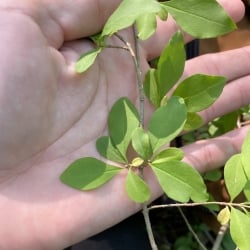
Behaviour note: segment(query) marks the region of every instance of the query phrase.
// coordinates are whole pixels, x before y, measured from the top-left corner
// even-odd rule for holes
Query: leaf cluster
[[[76,70],[79,74],[85,72],[94,62],[98,55],[104,48],[109,47],[106,41],[106,39],[121,30],[135,25],[137,32],[138,39],[144,40],[148,39],[156,30],[157,26],[157,19],[167,20],[169,14],[173,17],[180,27],[180,29],[196,38],[209,38],[224,34],[229,32],[236,28],[236,25],[217,2],[216,0],[188,0],[184,1],[180,0],[172,0],[163,2],[159,2],[156,0],[123,0],[119,6],[109,18],[103,28],[101,33],[90,37],[97,46],[98,47],[87,53],[82,55],[76,64]],[[178,53],[174,55],[178,57]]]
[[[147,129],[143,128],[140,122],[139,111],[128,98],[122,97],[111,108],[108,119],[108,130],[109,134],[98,139],[96,143],[96,147],[101,156],[113,164],[108,164],[104,161],[88,157],[77,160],[70,165],[61,176],[61,180],[72,187],[84,190],[94,189],[104,184],[123,170],[127,171],[126,188],[129,197],[136,202],[144,203],[150,199],[150,190],[142,175],[143,168],[151,168],[165,193],[173,199],[182,202],[187,202],[190,198],[194,201],[204,201],[208,199],[205,185],[202,178],[195,169],[182,161],[183,153],[178,148],[164,148],[182,131],[197,128],[202,124],[202,120],[198,114],[198,112],[210,106],[219,96],[227,79],[219,76],[210,76],[198,74],[182,80],[186,57],[185,53],[184,38],[182,32],[178,31],[173,36],[161,54],[156,68],[150,68],[145,77],[144,86],[144,92],[156,109],[150,119]],[[163,2],[159,2],[155,0],[123,0],[115,11],[106,22],[101,33],[90,38],[97,44],[95,49],[82,56],[76,64],[76,72],[84,72],[93,64],[98,55],[107,46],[106,39],[121,30],[135,25],[138,38],[143,40],[149,38],[155,31],[157,27],[157,17],[165,21],[170,13],[184,31],[198,38],[211,37],[228,32],[235,28],[234,24],[215,0],[190,0],[186,1],[174,0]],[[132,148],[136,156],[133,160],[128,158],[128,148]],[[213,15],[207,13],[208,8],[212,11]],[[177,87],[174,86],[179,82]]]
[[[237,198],[240,193],[244,193],[248,204],[250,200],[249,194],[250,186],[250,162],[249,158],[250,150],[250,132],[249,132],[242,146],[241,153],[232,156],[227,162],[224,169],[224,177],[227,190],[230,196],[231,202]],[[226,224],[230,222],[230,230],[232,238],[239,248],[240,249],[245,250],[249,249],[250,239],[248,234],[250,226],[250,216],[248,211],[244,209],[240,210],[235,208],[232,206],[227,206],[218,213],[218,219],[221,224]]]
[[[183,152],[177,148],[165,148],[163,147],[178,135],[183,128],[185,123],[187,114],[186,110],[186,106],[182,98],[175,96],[169,100],[167,104],[158,108],[152,115],[147,130],[139,126],[139,115],[137,110],[130,100],[125,97],[120,98],[113,106],[108,117],[109,136],[104,136],[99,138],[96,143],[97,149],[101,156],[108,160],[117,164],[108,164],[104,161],[98,160],[94,158],[86,158],[78,159],[69,166],[61,176],[61,180],[71,186],[78,189],[85,190],[95,189],[104,184],[123,170],[127,172],[126,183],[126,190],[130,198],[136,202],[141,203],[147,202],[151,198],[150,189],[145,181],[140,174],[140,169],[151,168],[163,189],[168,196],[178,201],[186,202],[190,199],[197,201],[205,201],[208,197],[205,185],[202,178],[194,168],[181,161],[183,157]],[[128,151],[131,146],[137,156],[129,160]],[[178,116],[175,115],[178,111]]]
[[[191,200],[197,202],[204,202],[209,198],[203,178],[193,167],[183,162],[184,154],[180,149],[166,146],[184,130],[192,130],[201,126],[203,121],[198,113],[214,103],[222,92],[226,79],[220,76],[212,76],[197,74],[183,79],[186,57],[183,31],[197,38],[204,38],[215,37],[233,30],[236,26],[221,7],[216,0],[173,0],[162,2],[154,0],[123,0],[119,6],[106,22],[101,33],[91,37],[96,46],[93,50],[81,56],[76,65],[76,72],[82,73],[89,69],[103,49],[115,47],[127,50],[131,52],[129,47],[108,45],[109,37],[115,34],[121,30],[134,26],[137,33],[137,39],[146,40],[157,30],[157,18],[166,21],[170,13],[181,29],[174,34],[162,52],[155,68],[150,68],[144,78],[143,91],[155,108],[146,129],[141,124],[140,110],[126,97],[122,97],[116,101],[109,112],[108,121],[108,134],[99,138],[96,142],[96,148],[102,159],[87,157],[75,160],[61,175],[61,181],[74,188],[85,191],[96,189],[105,184],[122,172],[126,173],[125,188],[129,198],[138,203],[147,203],[151,197],[151,191],[143,176],[144,169],[150,169],[154,174],[164,192],[171,198],[179,202],[187,202]],[[250,199],[250,166],[248,158],[250,143],[250,134],[243,145],[241,153],[234,156],[228,161],[225,167],[225,182],[232,201],[243,191]],[[249,239],[246,233],[250,227],[250,219],[247,211],[241,211],[231,206],[221,210],[218,217],[222,224],[230,222],[230,227],[232,236],[237,245],[244,250],[250,245]],[[126,45],[126,41],[120,37],[121,42]],[[134,158],[130,159],[131,151]],[[239,223],[243,227],[238,227]]]

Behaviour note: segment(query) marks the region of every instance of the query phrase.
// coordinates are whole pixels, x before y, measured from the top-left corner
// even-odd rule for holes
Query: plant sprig
[[[91,38],[97,47],[89,52],[82,55],[76,64],[77,73],[83,73],[90,68],[103,50],[109,48],[128,50],[133,61],[137,78],[137,86],[140,99],[140,107],[138,108],[126,97],[122,97],[115,102],[108,115],[108,135],[98,138],[96,142],[97,150],[104,160],[87,157],[74,161],[61,175],[61,181],[74,188],[84,191],[95,189],[100,187],[116,176],[123,170],[127,171],[125,186],[129,198],[135,202],[143,204],[143,210],[152,249],[158,249],[152,237],[148,211],[146,204],[151,198],[150,188],[143,177],[144,168],[151,168],[164,192],[172,199],[185,204],[172,204],[181,206],[183,205],[190,206],[189,200],[195,201],[193,204],[211,204],[204,180],[200,174],[191,166],[182,161],[184,154],[180,149],[171,147],[166,149],[165,146],[178,136],[184,130],[193,130],[202,125],[202,120],[198,113],[212,105],[219,97],[227,80],[223,77],[198,74],[182,79],[186,59],[183,30],[197,38],[216,37],[237,28],[232,20],[215,0],[172,0],[164,2],[159,2],[155,0],[123,0],[115,11],[106,22],[101,33]],[[144,83],[141,69],[138,45],[138,39],[146,40],[157,30],[157,19],[166,20],[169,13],[176,21],[181,28],[171,38],[162,53],[155,68],[150,68],[146,74]],[[247,155],[250,142],[250,135],[243,146],[242,153],[231,158],[227,164],[225,170],[226,184],[232,201],[250,182],[250,169]],[[244,234],[250,227],[250,218],[246,211],[241,211],[235,207],[244,209],[245,205],[241,204],[237,205],[226,203],[230,210],[223,210],[218,214],[225,220],[225,215],[230,216],[232,236],[238,246],[244,250],[246,245],[250,243],[246,236],[241,238],[239,233]],[[156,109],[151,116],[146,130],[144,126],[144,99],[146,95]],[[132,27],[134,38],[134,47],[120,35],[119,30]],[[113,35],[117,36],[121,42],[121,46],[107,44],[107,38]],[[128,150],[131,146],[137,156],[133,159],[128,158]],[[236,229],[236,223],[243,224],[243,220],[247,220],[241,230]],[[233,170],[237,164],[237,171]]]

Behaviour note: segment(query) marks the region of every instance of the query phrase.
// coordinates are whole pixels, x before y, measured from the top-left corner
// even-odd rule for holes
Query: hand
[[[107,116],[111,106],[118,97],[126,95],[136,102],[134,69],[129,55],[122,51],[106,50],[91,69],[81,76],[74,72],[74,63],[84,51],[89,51],[93,45],[85,38],[99,31],[107,18],[119,3],[119,0],[100,1],[94,0],[77,1],[73,3],[66,1],[28,1],[2,0],[0,4],[1,39],[0,44],[1,53],[0,64],[0,129],[1,133],[0,148],[0,219],[2,226],[0,230],[0,249],[21,249],[30,250],[39,249],[58,250],[99,232],[137,211],[140,207],[129,200],[125,194],[122,175],[116,178],[100,189],[89,192],[80,192],[62,184],[58,177],[70,162],[82,156],[96,156],[95,143],[96,139],[105,132]],[[201,72],[226,75],[230,80],[222,96],[213,107],[202,114],[206,121],[216,116],[248,103],[250,92],[247,85],[249,71],[248,63],[249,47],[233,51],[201,57],[188,62],[185,75]],[[190,161],[201,170],[216,166],[238,150],[245,131],[235,133],[235,142],[230,138],[201,142],[207,146],[202,148],[196,144],[183,148],[187,152],[185,161]],[[170,36],[177,28],[170,18],[168,22],[160,22],[157,33],[148,41],[141,44],[141,57],[144,72],[148,69],[147,61],[158,56]],[[219,0],[235,20],[239,20],[243,13],[243,4],[237,0],[231,1]],[[152,188],[154,199],[162,192],[150,174],[148,180]],[[124,36],[129,40],[131,34],[125,31]],[[230,150],[223,152],[225,143]],[[244,90],[237,93],[239,86]],[[219,142],[222,149],[218,151]]]

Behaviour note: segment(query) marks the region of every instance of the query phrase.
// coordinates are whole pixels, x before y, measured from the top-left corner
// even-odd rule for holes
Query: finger
[[[148,61],[155,58],[158,57],[168,41],[173,34],[177,31],[178,27],[176,23],[173,19],[174,18],[169,17],[167,21],[164,22],[159,20],[156,33],[148,40],[143,43],[143,46],[147,54]],[[224,0],[218,0],[219,4],[222,5],[225,10],[232,18],[235,22],[238,22],[243,17],[244,13],[244,6],[241,0],[230,0],[232,1]],[[189,36],[185,36],[186,42],[191,40],[192,38]]]
[[[21,1],[9,0],[9,1],[0,1],[0,10],[25,14],[37,23],[51,45],[57,48],[61,47],[64,41],[68,41],[92,35],[100,31],[107,19],[119,4],[122,0],[88,0],[80,1],[82,0],[75,1],[59,0],[49,1],[51,0],[39,1],[33,1],[27,0]]]
[[[229,81],[248,75],[250,72],[249,66],[248,64],[250,56],[250,46],[245,47],[233,50],[217,53],[203,55],[190,60],[186,64],[184,74],[184,78],[191,75],[200,73],[204,74],[217,75],[225,76]]]
[[[244,139],[249,129],[249,126],[246,126],[228,133],[219,137],[195,142],[195,143],[185,146],[182,148],[185,154],[184,161],[190,164],[196,168],[199,172],[203,173],[224,165],[227,160],[233,155],[240,152],[241,146]]]

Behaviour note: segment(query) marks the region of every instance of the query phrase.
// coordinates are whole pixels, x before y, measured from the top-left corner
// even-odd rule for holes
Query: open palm
[[[106,131],[107,114],[114,101],[121,96],[127,96],[136,103],[137,97],[134,67],[130,55],[124,50],[105,49],[92,68],[82,75],[75,73],[73,65],[82,53],[90,50],[93,45],[86,37],[96,33],[100,30],[104,22],[120,1],[97,1],[90,0],[70,2],[66,1],[14,1],[2,1],[0,5],[0,30],[1,34],[0,49],[1,53],[0,62],[0,129],[1,133],[0,150],[0,219],[3,226],[0,231],[0,249],[38,249],[61,249],[93,234],[103,230],[130,215],[141,207],[128,200],[123,188],[123,175],[116,178],[99,190],[84,193],[72,189],[62,184],[59,179],[60,173],[75,159],[84,156],[96,156],[95,140]],[[147,61],[157,56],[170,36],[176,29],[172,20],[167,23],[160,23],[156,36],[140,45],[142,67],[145,72],[148,68]],[[185,73],[190,74],[199,71],[214,74],[222,73],[233,81],[250,73],[247,68],[237,71],[230,68],[220,72],[206,66],[215,59],[207,56],[190,62],[187,66]],[[244,104],[244,100],[232,108],[222,109],[228,105],[227,97],[220,100],[223,104],[219,110],[214,108],[204,112],[203,116],[207,120]],[[236,20],[240,18],[242,6],[236,1],[220,1]],[[149,176],[154,198],[161,194],[159,187],[155,184],[153,176]],[[220,66],[232,53],[239,54],[246,59],[243,52],[237,51],[221,55],[222,59],[215,62]],[[196,144],[185,149],[192,156],[201,149]],[[133,42],[131,33],[127,31],[122,33],[126,40]],[[238,133],[236,145],[239,145],[244,133]],[[220,162],[233,152],[229,150],[228,154],[218,157]],[[112,38],[110,42],[114,45],[120,44],[116,38]]]

